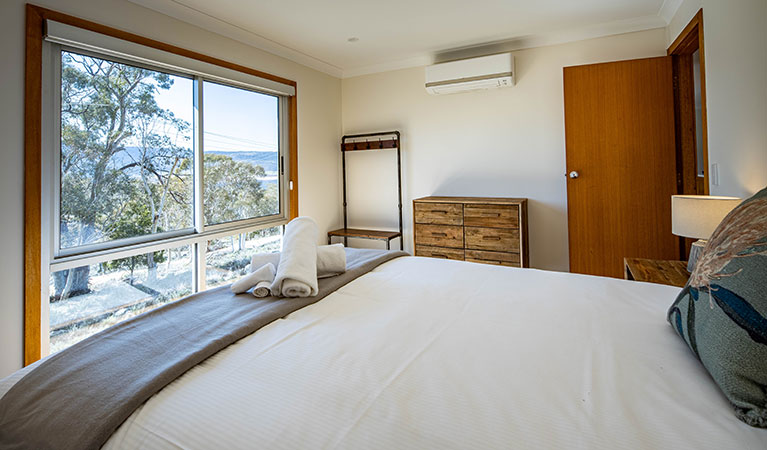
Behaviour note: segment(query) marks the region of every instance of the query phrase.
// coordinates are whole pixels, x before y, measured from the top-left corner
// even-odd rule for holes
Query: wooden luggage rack
[[[359,238],[385,241],[387,250],[391,248],[391,240],[398,238],[400,242],[400,249],[403,250],[402,230],[403,232],[402,211],[401,155],[400,131],[391,131],[374,133],[351,135],[346,135],[342,137],[341,145],[343,178],[343,198],[344,228],[328,232],[328,243],[330,244],[334,236],[343,238],[345,246],[348,242],[348,238]],[[352,151],[386,150],[396,148],[397,162],[398,200],[399,222],[399,231],[388,231],[348,228],[346,170],[346,153]]]

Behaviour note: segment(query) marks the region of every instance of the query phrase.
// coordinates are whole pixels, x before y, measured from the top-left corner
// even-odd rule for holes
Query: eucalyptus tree
[[[158,92],[172,88],[173,80],[169,74],[63,51],[61,77],[61,148],[60,245],[64,249],[126,237],[127,227],[118,225],[125,220],[126,208],[137,201],[145,202],[149,207],[150,220],[146,229],[136,228],[129,230],[134,236],[159,231],[162,220],[162,212],[169,197],[170,180],[183,159],[191,157],[187,139],[189,124],[174,117],[170,111],[159,106],[155,98]],[[90,269],[86,266],[56,273],[54,297],[59,298],[81,294],[89,290]],[[139,143],[138,151],[129,145]]]

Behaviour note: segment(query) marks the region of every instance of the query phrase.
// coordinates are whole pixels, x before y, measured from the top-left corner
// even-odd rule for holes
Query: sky
[[[203,102],[204,150],[209,151],[225,151],[232,152],[265,151],[277,152],[279,139],[278,112],[278,97],[212,82],[203,81]],[[192,124],[195,112],[193,98],[194,79],[176,75],[170,75],[173,82],[169,89],[158,89],[154,99],[161,108],[170,110],[175,116]],[[155,84],[153,80],[146,80]],[[62,53],[74,53],[68,51]]]
[[[211,82],[203,81],[204,147],[206,151],[278,151],[278,97]],[[156,94],[155,99],[160,107],[171,110],[177,117],[192,123],[194,115],[193,102],[193,79],[176,76],[171,76],[174,82],[170,90],[161,90]]]

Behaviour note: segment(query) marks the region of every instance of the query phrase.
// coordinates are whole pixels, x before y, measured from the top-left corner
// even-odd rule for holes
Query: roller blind
[[[45,40],[51,42],[115,57],[176,72],[184,73],[195,76],[200,76],[210,80],[238,84],[248,88],[273,94],[291,96],[295,95],[295,88],[289,85],[180,55],[109,36],[81,28],[68,25],[50,20],[46,20],[45,27]]]

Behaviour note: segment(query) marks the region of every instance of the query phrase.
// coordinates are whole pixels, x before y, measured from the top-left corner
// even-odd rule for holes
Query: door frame
[[[704,173],[702,191],[699,186],[696,192],[690,192],[683,188],[684,180],[678,178],[679,194],[685,194],[696,193],[701,195],[709,195],[709,178],[708,147],[705,63],[703,16],[703,9],[701,8],[680,33],[667,50],[667,55],[674,57],[674,65],[675,95],[679,101],[680,93],[694,89],[692,77],[687,75],[692,72],[692,60],[691,55],[697,50],[699,50],[701,102],[702,109],[701,116],[701,129]],[[695,149],[695,134],[686,132],[680,121],[681,117],[680,105],[676,105],[676,111],[678,166],[681,178],[684,171],[684,163],[689,160],[689,156],[683,151],[690,148]]]

